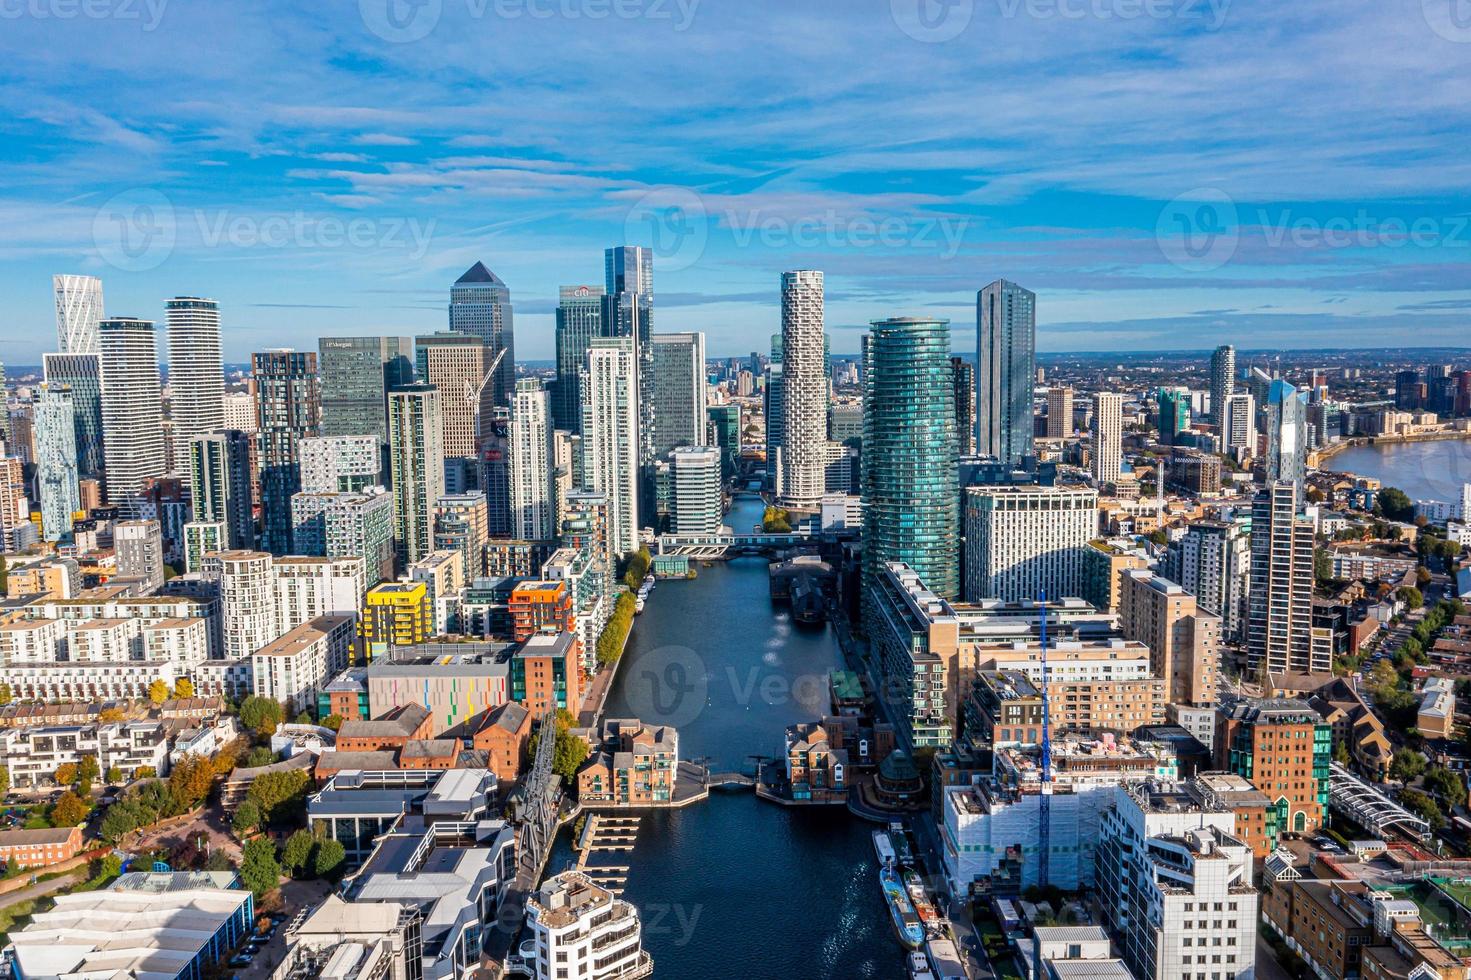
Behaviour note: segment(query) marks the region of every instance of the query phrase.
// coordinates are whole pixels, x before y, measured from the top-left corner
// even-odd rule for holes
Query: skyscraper
[[[1235,392],[1236,357],[1234,347],[1226,344],[1216,348],[1212,355],[1210,365],[1210,392],[1212,421],[1219,427],[1223,427],[1226,416],[1225,410],[1229,399]]]
[[[764,383],[762,392],[765,427],[765,444],[766,456],[765,465],[767,481],[773,489],[777,488],[780,479],[778,469],[781,460],[784,436],[784,409],[785,387],[783,381],[782,363],[774,359],[764,368]]]
[[[603,335],[602,320],[604,289],[598,285],[560,286],[555,330],[556,386],[553,401],[554,428],[576,431],[581,423],[581,373],[586,363],[586,353],[592,338]]]
[[[1254,455],[1256,443],[1256,408],[1253,396],[1245,392],[1238,392],[1228,396],[1218,420],[1223,447],[1229,452],[1235,450],[1244,450]]]
[[[515,375],[513,312],[509,290],[505,283],[481,262],[477,262],[452,285],[449,309],[449,327],[452,332],[469,334],[479,338],[490,353],[491,361],[500,356],[491,387],[491,398],[495,405],[509,406]]]
[[[452,332],[417,337],[415,343],[419,379],[439,389],[439,410],[442,423],[442,448],[447,459],[477,459],[478,441],[496,405],[509,405],[509,401],[497,402],[494,385],[500,370],[491,371],[496,353],[477,336]]]
[[[862,458],[865,510],[864,587],[867,592],[887,562],[902,562],[912,567],[935,594],[950,599],[959,595],[959,504],[956,432],[948,320],[921,318],[897,318],[873,322],[864,349],[865,415]]]
[[[251,452],[250,436],[235,430],[222,430],[195,436],[188,445],[192,519],[196,523],[224,523],[226,534],[222,544],[229,549],[252,548],[254,539],[250,456]]]
[[[589,349],[587,366],[583,376],[582,467],[586,489],[606,496],[610,547],[615,556],[634,551],[638,545],[639,514],[638,475],[637,354],[633,337],[594,338]]]
[[[442,423],[440,417],[439,393],[433,385],[421,382],[396,388],[389,392],[390,467],[392,475],[396,531],[401,569],[417,561],[432,550],[435,507],[444,495],[444,456],[441,446]]]
[[[66,354],[96,354],[100,352],[100,322],[105,317],[101,279],[84,275],[53,275],[59,352]]]
[[[41,509],[43,539],[54,542],[71,532],[74,513],[81,509],[78,472],[74,410],[71,390],[64,385],[43,384],[34,406],[34,420],[36,451],[36,481]]]
[[[811,511],[818,507],[825,492],[825,470],[829,390],[824,345],[824,273],[813,270],[798,270],[782,274],[782,433],[778,473],[777,500],[782,507]]]
[[[1093,396],[1092,439],[1092,451],[1091,470],[1096,484],[1115,483],[1120,480],[1122,471],[1122,419],[1123,395],[1110,392],[1098,392]]]
[[[320,393],[315,352],[274,350],[252,354],[252,372],[256,388],[257,426],[256,434],[262,516],[260,549],[276,554],[287,554],[291,549],[291,496],[300,490],[299,440],[320,433]]]
[[[1050,387],[1047,393],[1047,401],[1048,407],[1046,429],[1047,437],[1051,439],[1066,439],[1073,434],[1073,389],[1069,387]]]
[[[1081,596],[1083,589],[1084,551],[1089,541],[1097,536],[1097,491],[1089,489],[1036,486],[975,486],[964,489],[965,556],[964,597],[970,602],[996,598],[1010,603],[1037,598],[1044,590],[1049,599]]]
[[[99,353],[79,354],[45,353],[43,357],[43,373],[46,384],[68,387],[71,391],[75,432],[76,458],[79,478],[96,478],[102,474],[105,462],[102,437],[101,360]]]
[[[414,352],[412,339],[405,337],[324,337],[319,340],[319,368],[322,386],[321,413],[321,431],[323,436],[346,436],[371,435],[376,437],[386,457],[387,435],[386,407],[388,389],[413,382]]]
[[[605,250],[605,295],[603,301],[602,328],[603,336],[633,339],[636,368],[636,407],[639,434],[636,456],[641,472],[641,493],[646,504],[652,504],[649,469],[655,460],[652,437],[656,427],[653,387],[654,375],[652,363],[653,289],[652,249],[640,246],[619,246]]]
[[[1187,524],[1184,536],[1171,542],[1164,564],[1164,575],[1197,597],[1200,608],[1221,618],[1223,639],[1235,645],[1244,642],[1251,559],[1251,545],[1247,522],[1198,521]]]
[[[671,531],[675,534],[717,534],[722,522],[721,460],[719,450],[712,447],[685,446],[674,450],[669,454],[672,486],[671,517]]]
[[[951,361],[958,439],[958,455],[962,457],[974,456],[976,452],[976,394],[974,366],[962,357],[953,355]]]
[[[524,540],[551,540],[555,533],[555,513],[551,482],[552,470],[552,431],[550,423],[550,399],[541,381],[537,379],[521,379],[517,384],[511,409],[510,430],[510,496],[512,536]]]
[[[1183,388],[1160,388],[1157,395],[1159,441],[1167,446],[1176,444],[1178,436],[1190,428],[1191,422],[1190,392]]]
[[[997,280],[978,292],[977,314],[979,375],[977,386],[978,449],[981,455],[992,456],[1007,466],[1018,467],[1033,453],[1033,395],[1036,375],[1035,356],[1035,294],[1007,280]]]
[[[190,442],[194,437],[220,429],[224,423],[223,395],[224,391],[219,305],[213,300],[194,297],[177,297],[166,302],[166,324],[169,352],[169,384],[173,441],[179,457],[174,471],[182,469]]]
[[[162,400],[154,322],[132,318],[109,318],[100,322],[101,407],[108,501],[131,515],[135,499],[149,481],[168,472],[162,420]]]
[[[1248,598],[1247,647],[1249,665],[1255,670],[1264,664],[1273,672],[1329,671],[1332,667],[1331,637],[1312,627],[1312,610],[1314,583],[1314,523],[1297,515],[1299,487],[1288,479],[1270,482],[1254,499],[1252,513],[1250,588]]]
[[[706,406],[705,350],[703,333],[654,334],[651,338],[656,429],[652,437],[657,458],[665,458],[675,447],[701,445],[705,442]]]
[[[1266,463],[1266,475],[1269,482],[1290,481],[1300,494],[1307,472],[1307,392],[1301,392],[1294,386],[1280,378],[1272,382],[1268,391],[1266,407],[1268,445]]]

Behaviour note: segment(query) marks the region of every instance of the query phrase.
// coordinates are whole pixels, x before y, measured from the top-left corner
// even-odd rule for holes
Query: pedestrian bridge
[[[1427,822],[1404,808],[1374,787],[1360,779],[1339,763],[1332,763],[1330,773],[1330,808],[1347,816],[1383,838],[1391,828],[1421,840],[1430,837],[1430,828]]]
[[[699,559],[710,559],[742,554],[770,554],[795,548],[855,538],[860,534],[857,529],[814,532],[803,530],[781,533],[752,532],[739,534],[668,534],[657,536],[658,554],[683,555]]]

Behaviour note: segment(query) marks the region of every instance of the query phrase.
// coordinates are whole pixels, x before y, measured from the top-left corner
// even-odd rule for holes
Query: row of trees
[[[175,765],[167,779],[141,779],[128,788],[108,809],[101,821],[99,834],[105,841],[116,843],[129,833],[166,818],[186,813],[203,803],[209,794],[215,778],[231,771],[236,765],[244,746],[237,743],[226,747],[212,757],[189,755]]]
[[[632,592],[622,592],[617,598],[612,615],[599,636],[597,643],[597,660],[600,666],[605,666],[617,660],[621,654],[636,612],[636,602]]]
[[[629,560],[623,579],[624,584],[631,590],[637,590],[641,585],[648,572],[651,565],[651,555],[646,547],[641,547]]]
[[[242,883],[253,892],[258,900],[277,887],[283,872],[298,878],[316,877],[327,878],[336,876],[345,868],[345,847],[337,840],[315,836],[304,828],[293,833],[279,850],[271,840],[261,837],[251,839],[244,845],[239,873]]]

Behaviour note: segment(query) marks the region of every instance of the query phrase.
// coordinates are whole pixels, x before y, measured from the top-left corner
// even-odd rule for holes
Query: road
[[[1271,948],[1262,937],[1257,935],[1256,980],[1293,980],[1292,976],[1277,961]]]
[[[55,893],[85,880],[87,876],[87,867],[83,866],[59,877],[35,884],[0,896],[0,908],[5,908],[21,902]]]

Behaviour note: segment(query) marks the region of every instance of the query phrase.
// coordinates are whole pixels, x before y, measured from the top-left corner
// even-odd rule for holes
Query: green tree
[[[1416,610],[1422,608],[1424,604],[1423,595],[1418,588],[1408,586],[1404,586],[1395,591],[1396,597],[1401,601],[1405,603],[1410,610]]]
[[[263,773],[252,780],[247,793],[247,800],[254,801],[258,807],[263,822],[269,824],[281,824],[293,817],[303,801],[311,778],[304,769]]]
[[[316,847],[312,862],[312,868],[315,875],[321,878],[329,878],[339,873],[344,864],[346,855],[344,846],[334,839],[328,838],[320,841]]]
[[[1438,766],[1430,769],[1425,773],[1424,784],[1427,789],[1439,796],[1449,808],[1453,809],[1465,805],[1468,796],[1465,783],[1459,774]]]
[[[0,765],[0,797],[9,792],[10,787],[10,776],[8,766]]]
[[[1384,487],[1376,497],[1375,506],[1376,512],[1393,521],[1404,523],[1412,522],[1414,515],[1414,509],[1412,501],[1404,491],[1394,487]]]
[[[89,783],[96,781],[101,775],[99,762],[97,757],[88,755],[82,757],[78,766],[77,781]]]
[[[790,514],[787,510],[773,506],[768,506],[764,511],[762,524],[763,530],[768,533],[790,533],[792,529],[790,522]]]
[[[123,775],[122,771],[117,765],[109,767],[106,773],[106,781],[110,784],[116,785],[123,780]]]
[[[277,761],[277,754],[266,746],[257,746],[248,751],[242,761],[243,768],[256,768],[270,765]]]
[[[247,799],[238,806],[233,816],[231,826],[233,831],[237,837],[243,838],[257,831],[262,821],[260,808],[254,801]]]
[[[1394,753],[1390,768],[1391,778],[1408,783],[1426,771],[1426,759],[1419,753],[1407,748],[1401,748]]]
[[[553,720],[553,726],[555,742],[552,768],[555,773],[569,780],[574,778],[577,771],[589,756],[589,747],[582,738],[571,733],[571,728],[576,720],[566,709],[559,709]],[[545,723],[530,740],[530,751],[534,754]]]
[[[1445,825],[1446,821],[1439,807],[1430,796],[1418,791],[1408,789],[1401,792],[1399,798],[1400,803],[1407,809],[1415,813],[1427,821],[1433,830],[1438,830]]]
[[[315,839],[310,832],[304,829],[300,829],[293,833],[282,848],[281,863],[288,871],[294,875],[306,869],[314,847],[316,843]]]
[[[239,875],[242,883],[249,888],[258,900],[277,887],[281,876],[281,866],[277,859],[275,846],[269,840],[262,838],[253,838],[244,845]]]
[[[107,882],[118,877],[121,873],[121,858],[113,851],[91,861],[89,869],[93,880],[99,882]]]
[[[334,713],[328,715],[320,721],[321,726],[329,729],[335,732],[339,730],[345,720],[341,715]]]
[[[1332,560],[1327,550],[1322,548],[1316,548],[1314,554],[1314,568],[1316,581],[1321,584],[1332,580]]]
[[[170,688],[168,684],[161,679],[156,679],[150,685],[148,689],[148,696],[150,701],[155,705],[161,705],[170,698]]]
[[[13,695],[12,690],[9,684],[0,683],[0,706],[4,706],[10,704],[13,699]]]
[[[646,547],[641,547],[630,559],[623,580],[624,584],[631,590],[637,590],[641,585],[648,572],[651,562],[651,555]]]
[[[86,818],[90,808],[74,792],[66,791],[51,808],[50,821],[57,827],[73,827],[82,823]]]
[[[282,721],[284,716],[280,703],[272,699],[252,695],[245,698],[240,705],[239,716],[241,723],[248,729],[262,735],[270,735]]]
[[[1334,747],[1333,760],[1341,765],[1348,766],[1350,763],[1350,755],[1346,741],[1340,740]]]

